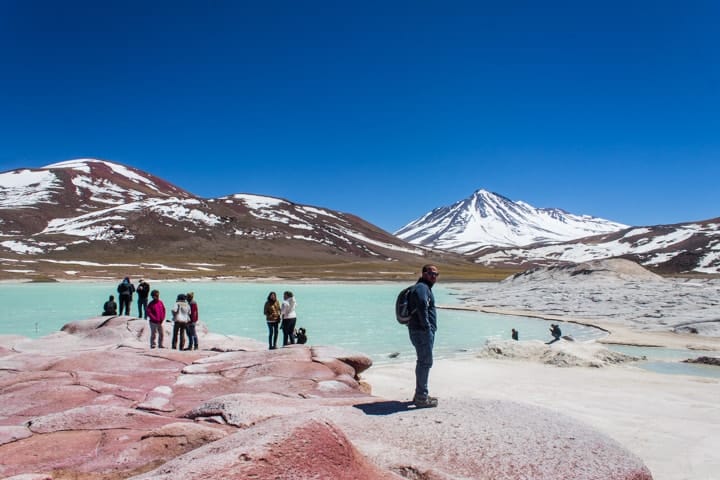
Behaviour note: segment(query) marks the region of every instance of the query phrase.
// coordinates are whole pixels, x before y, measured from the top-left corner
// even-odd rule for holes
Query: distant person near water
[[[185,337],[187,330],[187,325],[190,319],[190,307],[186,300],[186,294],[179,294],[175,304],[171,310],[174,324],[173,323],[172,349],[175,349],[179,347],[180,350],[184,350],[185,342]]]
[[[518,341],[519,339],[519,332],[514,328],[512,328],[511,334],[511,338],[514,340]]]
[[[433,351],[435,335],[437,328],[437,316],[434,296],[432,289],[439,276],[438,268],[434,265],[429,264],[422,267],[422,274],[416,283],[410,296],[410,306],[413,314],[407,325],[411,342],[416,350],[417,358],[415,370],[416,383],[413,403],[419,408],[434,407],[438,406],[438,398],[429,396],[428,385],[429,372],[433,364]]]
[[[147,312],[148,298],[150,291],[150,285],[141,278],[136,289],[138,296],[137,302],[138,310],[138,318],[144,319],[148,318]]]
[[[263,311],[265,316],[269,334],[268,335],[269,349],[277,349],[278,328],[281,314],[281,307],[275,292],[270,292],[264,305]]]
[[[103,306],[103,311],[102,316],[108,316],[117,315],[117,305],[114,299],[114,295],[110,295],[108,301],[105,302]]]
[[[165,348],[163,344],[164,338],[164,329],[163,324],[165,320],[166,312],[164,304],[160,299],[158,290],[152,290],[150,294],[152,299],[145,310],[148,317],[150,329],[150,347],[155,349],[156,343],[156,336],[157,338],[157,346],[160,348]]]
[[[295,343],[295,328],[297,319],[295,310],[296,306],[296,302],[294,295],[291,291],[285,291],[283,295],[284,299],[281,306],[281,313],[283,337],[283,346]]]
[[[562,333],[560,327],[556,324],[551,324],[550,330],[552,337],[553,335],[553,340],[547,342],[547,344],[551,344],[555,342],[560,340]]]
[[[304,344],[307,342],[307,338],[306,329],[302,327],[298,328],[294,333],[295,338],[297,344]]]
[[[117,286],[117,291],[119,295],[119,315],[130,315],[130,307],[132,300],[132,296],[135,291],[135,288],[128,277],[125,277],[121,283]]]
[[[198,343],[197,330],[196,328],[199,317],[198,306],[194,298],[194,292],[189,292],[187,295],[187,300],[190,307],[190,320],[187,325],[188,345],[187,350],[198,350]]]

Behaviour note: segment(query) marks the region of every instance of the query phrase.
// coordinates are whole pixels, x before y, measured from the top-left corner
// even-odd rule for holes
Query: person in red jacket
[[[196,328],[198,320],[198,307],[196,302],[194,299],[194,292],[190,292],[186,294],[187,300],[190,306],[190,320],[187,325],[187,331],[189,343],[187,350],[198,350],[198,341],[197,332]]]
[[[152,301],[146,306],[146,313],[149,319],[150,333],[150,347],[155,349],[156,343],[156,336],[158,341],[158,347],[163,349],[164,332],[163,323],[165,320],[166,312],[164,304],[160,299],[158,290],[152,290],[151,295]]]

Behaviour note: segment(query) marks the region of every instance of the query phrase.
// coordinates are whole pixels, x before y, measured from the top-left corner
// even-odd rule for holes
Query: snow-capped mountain
[[[13,208],[47,206],[60,204],[61,208],[75,207],[82,211],[89,211],[98,206],[119,205],[152,197],[167,197],[190,198],[191,194],[157,177],[134,168],[111,162],[93,159],[78,159],[53,164],[37,169],[22,169],[0,173],[0,208],[6,209]]]
[[[614,232],[626,228],[626,225],[586,215],[575,215],[556,208],[537,208],[521,201],[515,202],[495,193],[480,189],[467,198],[448,206],[437,208],[408,224],[394,233],[399,237],[413,244],[462,253],[467,253],[485,246],[515,247],[539,243],[567,241],[589,236]]]
[[[35,279],[74,277],[81,268],[91,279],[106,275],[111,279],[127,273],[157,275],[212,275],[245,276],[248,271],[260,276],[287,275],[294,268],[297,279],[312,275],[367,278],[370,271],[373,278],[407,278],[408,266],[431,262],[442,264],[446,272],[451,266],[464,278],[474,278],[480,267],[517,269],[623,256],[662,273],[720,273],[720,219],[672,225],[629,228],[607,220],[570,214],[558,209],[540,209],[481,190],[462,202],[435,210],[398,231],[399,238],[351,214],[262,195],[242,193],[206,200],[141,170],[102,160],[80,159],[36,169],[21,169],[0,173],[0,279],[20,276]]]
[[[32,254],[67,248],[66,242],[53,243],[52,237],[75,236],[75,242],[132,240],[147,234],[156,235],[162,231],[164,238],[172,237],[168,227],[178,235],[209,236],[215,237],[219,234],[237,238],[300,240],[349,252],[381,256],[380,250],[390,250],[421,255],[423,249],[407,244],[356,217],[327,209],[296,204],[282,199],[258,195],[238,194],[216,199],[201,199],[182,189],[140,170],[110,162],[92,159],[81,159],[49,165],[40,169],[23,169],[0,174],[0,212],[2,235],[25,237],[21,240],[0,242],[1,247],[22,242],[25,246],[16,248]]]
[[[297,262],[349,262],[353,259],[419,262],[428,250],[407,243],[355,216],[323,208],[297,204],[283,199],[251,194],[237,194],[215,199],[202,199],[159,178],[131,167],[97,159],[79,159],[35,169],[22,169],[0,173],[0,254],[0,270],[20,272],[28,269],[17,268],[19,262],[25,265],[58,261],[82,262],[101,258],[114,263],[121,259],[152,262],[154,257],[175,258],[191,263],[215,261],[229,262],[243,268],[241,264],[286,265]]]
[[[588,262],[593,260],[620,257],[630,259],[659,273],[672,274],[693,272],[715,274],[720,273],[720,217],[710,220],[678,224],[627,228],[614,233],[584,238],[562,243],[537,244],[516,248],[482,247],[466,253],[475,259],[478,263],[497,266],[501,265],[521,268],[539,266]]]
[[[53,164],[39,169],[22,169],[0,173],[0,232],[4,236],[12,235],[25,236],[37,235],[48,229],[48,233],[61,233],[60,224],[67,223],[76,228],[79,224],[87,226],[97,223],[91,219],[100,215],[104,217],[103,221],[108,221],[107,215],[103,216],[100,212],[107,211],[110,216],[118,216],[117,211],[132,210],[134,205],[139,205],[152,199],[150,203],[161,200],[173,199],[177,201],[194,198],[191,194],[159,178],[134,168],[115,163],[91,159],[80,159]]]
[[[514,202],[500,195],[479,189],[473,195],[448,207],[437,208],[399,230],[396,235],[414,244],[461,253],[483,265],[521,269],[534,267],[586,262],[594,260],[618,257],[631,259],[657,272],[671,274],[694,272],[720,274],[720,219],[669,225],[634,227],[586,215],[574,215],[559,209],[536,208],[524,202]]]

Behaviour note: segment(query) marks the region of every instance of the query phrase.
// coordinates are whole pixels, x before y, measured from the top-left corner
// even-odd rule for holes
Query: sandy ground
[[[720,480],[720,379],[655,373],[626,365],[611,365],[600,368],[555,366],[532,361],[469,357],[437,360],[430,373],[430,393],[439,397],[441,409],[443,398],[488,398],[513,400],[552,409],[580,420],[609,435],[641,458],[651,471],[655,480]],[[672,280],[660,279],[630,262],[615,260],[577,267],[583,272],[541,270],[514,280],[474,286],[457,286],[457,294],[465,307],[489,312],[524,315],[596,325],[610,332],[603,342],[720,351],[720,283],[716,280]],[[373,387],[373,394],[390,399],[407,400],[412,397],[414,386],[414,363],[376,365],[362,375]],[[442,314],[440,310],[439,327],[442,331]],[[691,328],[700,334],[689,333]]]
[[[464,358],[438,360],[431,371],[430,381],[431,393],[440,397],[440,409],[444,398],[496,398],[528,403],[557,411],[589,424],[618,441],[642,459],[651,471],[655,480],[720,480],[720,381],[710,378],[658,374],[627,366],[612,366],[601,368],[568,367],[564,368],[523,361]],[[372,385],[373,394],[390,399],[407,400],[413,396],[414,363],[375,366],[363,374],[364,378]]]

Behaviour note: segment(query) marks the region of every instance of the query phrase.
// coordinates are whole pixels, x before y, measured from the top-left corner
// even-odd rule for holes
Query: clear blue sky
[[[0,170],[34,167],[78,157],[100,158],[138,167],[205,198],[245,192],[283,197],[292,201],[351,212],[391,232],[435,207],[451,204],[482,188],[540,207],[554,207],[634,225],[671,223],[720,217],[720,2],[714,1],[380,1],[65,1],[0,0]]]

